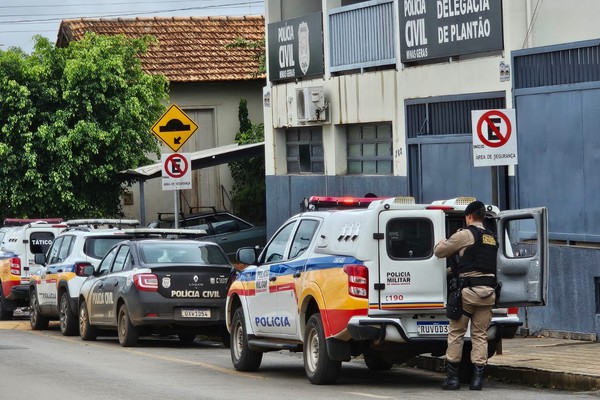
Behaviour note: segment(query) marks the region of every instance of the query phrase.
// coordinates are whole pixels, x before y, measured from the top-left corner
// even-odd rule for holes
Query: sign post
[[[514,109],[498,109],[494,110],[472,110],[473,155],[474,167],[487,166],[491,166],[492,178],[492,199],[495,205],[499,205],[498,186],[498,166],[518,165],[516,118]]]
[[[166,144],[174,153],[161,155],[162,167],[162,186],[163,190],[173,190],[174,196],[174,225],[175,229],[179,229],[179,189],[192,189],[191,176],[191,157],[187,154],[177,154],[180,149],[195,132],[198,127],[194,121],[188,116],[176,105],[172,104],[151,129],[153,134]]]

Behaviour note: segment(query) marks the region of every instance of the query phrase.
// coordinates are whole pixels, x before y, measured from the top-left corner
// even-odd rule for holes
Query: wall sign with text
[[[401,62],[406,63],[503,49],[502,0],[402,0],[400,6]]]
[[[275,81],[315,75],[322,75],[324,71],[323,64],[323,38],[322,13],[319,12],[296,18],[268,24],[269,79]]]

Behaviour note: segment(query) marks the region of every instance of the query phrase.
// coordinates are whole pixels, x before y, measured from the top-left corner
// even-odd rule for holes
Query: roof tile
[[[147,54],[141,57],[142,67],[148,73],[163,74],[172,82],[226,81],[252,80],[257,79],[256,74],[258,66],[255,56],[260,50],[237,48],[224,48],[238,37],[255,42],[264,38],[265,23],[263,16],[248,16],[234,17],[156,17],[125,19],[121,18],[113,19],[66,19],[61,22],[57,42],[57,46],[66,46],[70,41],[82,39],[86,32],[109,35],[124,34],[129,37],[138,37],[144,35],[153,35],[159,43],[150,46]]]

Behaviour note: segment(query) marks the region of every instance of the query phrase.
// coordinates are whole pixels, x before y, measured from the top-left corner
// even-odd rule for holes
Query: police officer
[[[484,228],[483,223],[485,216],[485,205],[480,201],[474,201],[467,206],[464,212],[467,228],[459,230],[446,240],[440,241],[436,246],[434,252],[437,257],[449,257],[458,254],[458,261],[456,266],[460,284],[462,288],[462,299],[463,315],[457,320],[450,320],[446,357],[447,377],[441,388],[448,390],[455,390],[460,388],[460,383],[458,367],[462,357],[464,337],[470,320],[472,349],[470,356],[474,367],[474,371],[470,386],[470,390],[481,390],[488,351],[487,332],[492,316],[492,308],[495,302],[497,241],[494,233]]]

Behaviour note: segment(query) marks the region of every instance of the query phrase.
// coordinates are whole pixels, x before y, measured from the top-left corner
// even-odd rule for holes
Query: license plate
[[[448,321],[437,321],[435,322],[429,321],[425,322],[417,322],[417,330],[420,335],[443,335],[448,334],[449,330],[449,325]]]
[[[210,318],[211,316],[211,311],[209,310],[195,309],[182,309],[181,312],[183,318]]]

